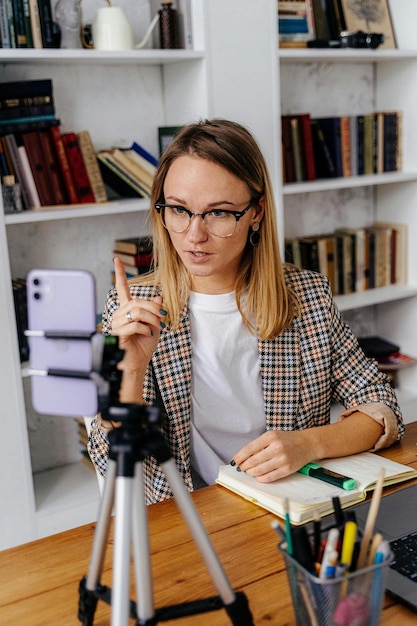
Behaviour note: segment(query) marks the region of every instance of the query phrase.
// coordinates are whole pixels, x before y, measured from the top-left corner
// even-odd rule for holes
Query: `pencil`
[[[379,474],[375,489],[372,498],[367,517],[359,554],[357,565],[357,569],[365,568],[370,543],[374,530],[376,519],[378,514],[385,474],[384,468],[381,468]]]

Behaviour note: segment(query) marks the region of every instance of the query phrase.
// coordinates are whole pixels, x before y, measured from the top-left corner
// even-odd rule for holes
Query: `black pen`
[[[357,485],[355,480],[322,467],[315,463],[308,463],[298,471],[303,474],[313,477],[343,489],[346,490],[350,490],[355,489]]]

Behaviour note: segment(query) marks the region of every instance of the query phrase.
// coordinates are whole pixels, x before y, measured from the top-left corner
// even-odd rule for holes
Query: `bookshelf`
[[[206,117],[231,117],[251,127],[264,147],[272,171],[278,171],[278,145],[271,138],[271,127],[277,137],[279,116],[275,114],[278,85],[274,2],[270,0],[258,16],[252,1],[192,0],[194,50],[171,50],[144,49],[113,53],[91,50],[0,50],[0,81],[52,77],[57,115],[61,120],[61,128],[78,132],[88,128],[97,151],[122,142],[138,141],[152,153],[157,154],[158,145],[157,126],[179,125]],[[5,216],[0,205],[0,311],[1,371],[0,384],[2,436],[0,440],[0,499],[4,504],[0,518],[0,550],[97,519],[99,495],[96,477],[80,460],[75,421],[67,418],[39,416],[31,408],[28,378],[19,360],[11,284],[11,277],[24,276],[34,267],[90,269],[96,277],[97,309],[101,312],[110,282],[113,239],[148,233],[148,200],[138,199],[95,205],[81,205]],[[144,22],[138,30],[145,30],[155,6],[154,0],[142,0],[140,13]],[[248,31],[253,45],[247,65],[242,67],[240,52],[246,50]],[[261,65],[264,71],[262,75],[253,70]],[[258,97],[260,90],[266,95],[260,102]]]
[[[413,327],[417,311],[417,279],[415,249],[413,242],[416,225],[414,206],[417,198],[417,156],[416,145],[417,119],[415,112],[417,93],[412,77],[417,69],[417,52],[413,38],[410,18],[416,17],[417,8],[413,3],[390,0],[389,4],[396,34],[398,50],[366,50],[278,49],[280,85],[280,114],[309,112],[313,116],[352,115],[379,110],[403,110],[403,171],[367,176],[359,176],[298,183],[284,184],[280,196],[285,237],[293,237],[321,234],[342,226],[359,227],[370,225],[374,221],[388,221],[408,224],[408,283],[335,297],[336,301],[344,317],[358,334],[378,334],[398,343],[403,351],[413,356],[417,356],[417,337]],[[417,412],[416,380],[417,368],[413,366],[398,373],[399,385],[397,391],[406,420],[414,419]]]

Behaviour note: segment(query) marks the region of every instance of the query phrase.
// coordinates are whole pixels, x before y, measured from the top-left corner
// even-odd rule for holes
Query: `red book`
[[[143,267],[150,266],[153,261],[153,256],[152,252],[136,254],[132,254],[122,253],[115,250],[114,253],[124,264],[134,267]]]
[[[53,147],[51,137],[48,130],[39,131],[40,144],[41,143],[44,155],[46,168],[54,197],[54,204],[60,205],[61,204],[67,204],[68,202],[59,166]]]
[[[40,201],[42,206],[55,205],[55,199],[49,179],[49,176],[40,138],[37,131],[30,132],[22,134],[22,140],[25,147],[31,168],[37,189]]]
[[[311,119],[310,114],[306,113],[304,114],[298,114],[294,117],[298,118],[301,131],[302,148],[304,156],[305,176],[307,181],[316,180],[316,173],[314,156],[313,141],[311,125]]]
[[[69,161],[73,174],[79,197],[80,203],[95,203],[95,198],[92,191],[84,161],[78,142],[76,134],[73,132],[68,132],[61,135],[63,140],[68,161]]]
[[[67,198],[70,204],[77,204],[80,202],[73,174],[69,163],[67,157],[63,140],[62,139],[61,132],[58,126],[52,126],[49,130],[54,147],[56,156],[59,164],[66,191]]]

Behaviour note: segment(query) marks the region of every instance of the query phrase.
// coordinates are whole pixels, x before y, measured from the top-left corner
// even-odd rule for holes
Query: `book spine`
[[[96,203],[102,203],[107,202],[108,199],[106,190],[99,166],[97,160],[96,153],[89,131],[82,131],[77,134],[78,143],[83,157],[89,180],[94,196]]]
[[[54,205],[54,199],[47,175],[45,161],[39,136],[37,131],[29,133],[24,133],[22,136],[22,140],[26,150],[27,154],[42,206]]]
[[[2,107],[0,102],[0,120],[4,120],[9,123],[13,123],[15,121],[19,122],[20,119],[31,119],[34,121],[39,121],[34,119],[39,117],[49,119],[54,118],[55,110],[54,105],[50,103],[25,106],[27,105],[13,107],[11,106],[6,106]]]
[[[15,33],[16,43],[16,48],[27,48],[27,44],[26,29],[25,21],[23,4],[23,0],[12,0],[13,13]]]
[[[45,166],[54,198],[54,203],[59,205],[68,203],[68,199],[64,190],[64,186],[60,174],[60,169],[53,148],[51,137],[48,131],[39,131],[39,137],[43,152],[45,161]]]
[[[342,169],[343,176],[347,177],[352,175],[351,162],[350,134],[350,118],[347,116],[342,116],[340,119],[341,147]]]
[[[4,137],[12,162],[16,180],[19,183],[21,190],[23,202],[26,209],[32,208],[32,204],[29,190],[26,181],[23,167],[21,162],[17,144],[15,137],[11,134]]]
[[[295,171],[294,156],[292,146],[292,135],[290,118],[286,116],[282,116],[281,120],[282,132],[282,142],[283,164],[283,170],[284,182],[289,183],[295,182],[296,178]]]
[[[38,0],[39,14],[43,48],[54,48],[53,23],[51,3],[50,0]]]
[[[52,81],[51,79],[29,79],[31,80],[10,81],[1,83],[1,100],[14,99],[19,98],[32,97],[47,96],[52,97],[53,92]],[[22,104],[32,104],[32,102],[28,102],[22,101]]]
[[[123,152],[117,149],[112,149],[111,154],[115,162],[131,176],[136,179],[140,185],[142,185],[149,195],[153,181],[153,176],[137,163],[131,159]]]
[[[314,157],[313,141],[311,127],[311,119],[309,114],[300,114],[298,117],[301,130],[305,170],[305,178],[308,182],[316,179],[316,171]]]
[[[11,48],[10,37],[8,22],[7,8],[6,3],[7,5],[7,0],[0,0],[0,26],[1,48]]]
[[[63,140],[62,141],[61,132],[58,126],[50,127],[49,131],[54,145],[57,158],[65,186],[69,204],[78,204],[80,200],[79,199],[78,193],[71,168],[68,161]]]
[[[30,209],[41,206],[41,204],[35,181],[33,175],[27,155],[26,150],[24,146],[18,146],[18,150],[22,167],[25,173],[25,176],[30,196]]]
[[[13,11],[13,7],[12,0],[6,0],[6,11],[7,15],[8,27],[10,42],[10,48],[17,48],[16,42],[15,27],[14,22]]]
[[[63,140],[68,161],[69,161],[77,188],[79,199],[81,203],[94,203],[95,199],[91,188],[83,158],[80,148],[78,144],[76,133],[70,132],[62,135]]]
[[[43,47],[41,27],[40,20],[39,12],[39,8],[37,0],[29,0],[30,18],[31,29],[32,33],[33,47],[36,49],[40,49]]]

